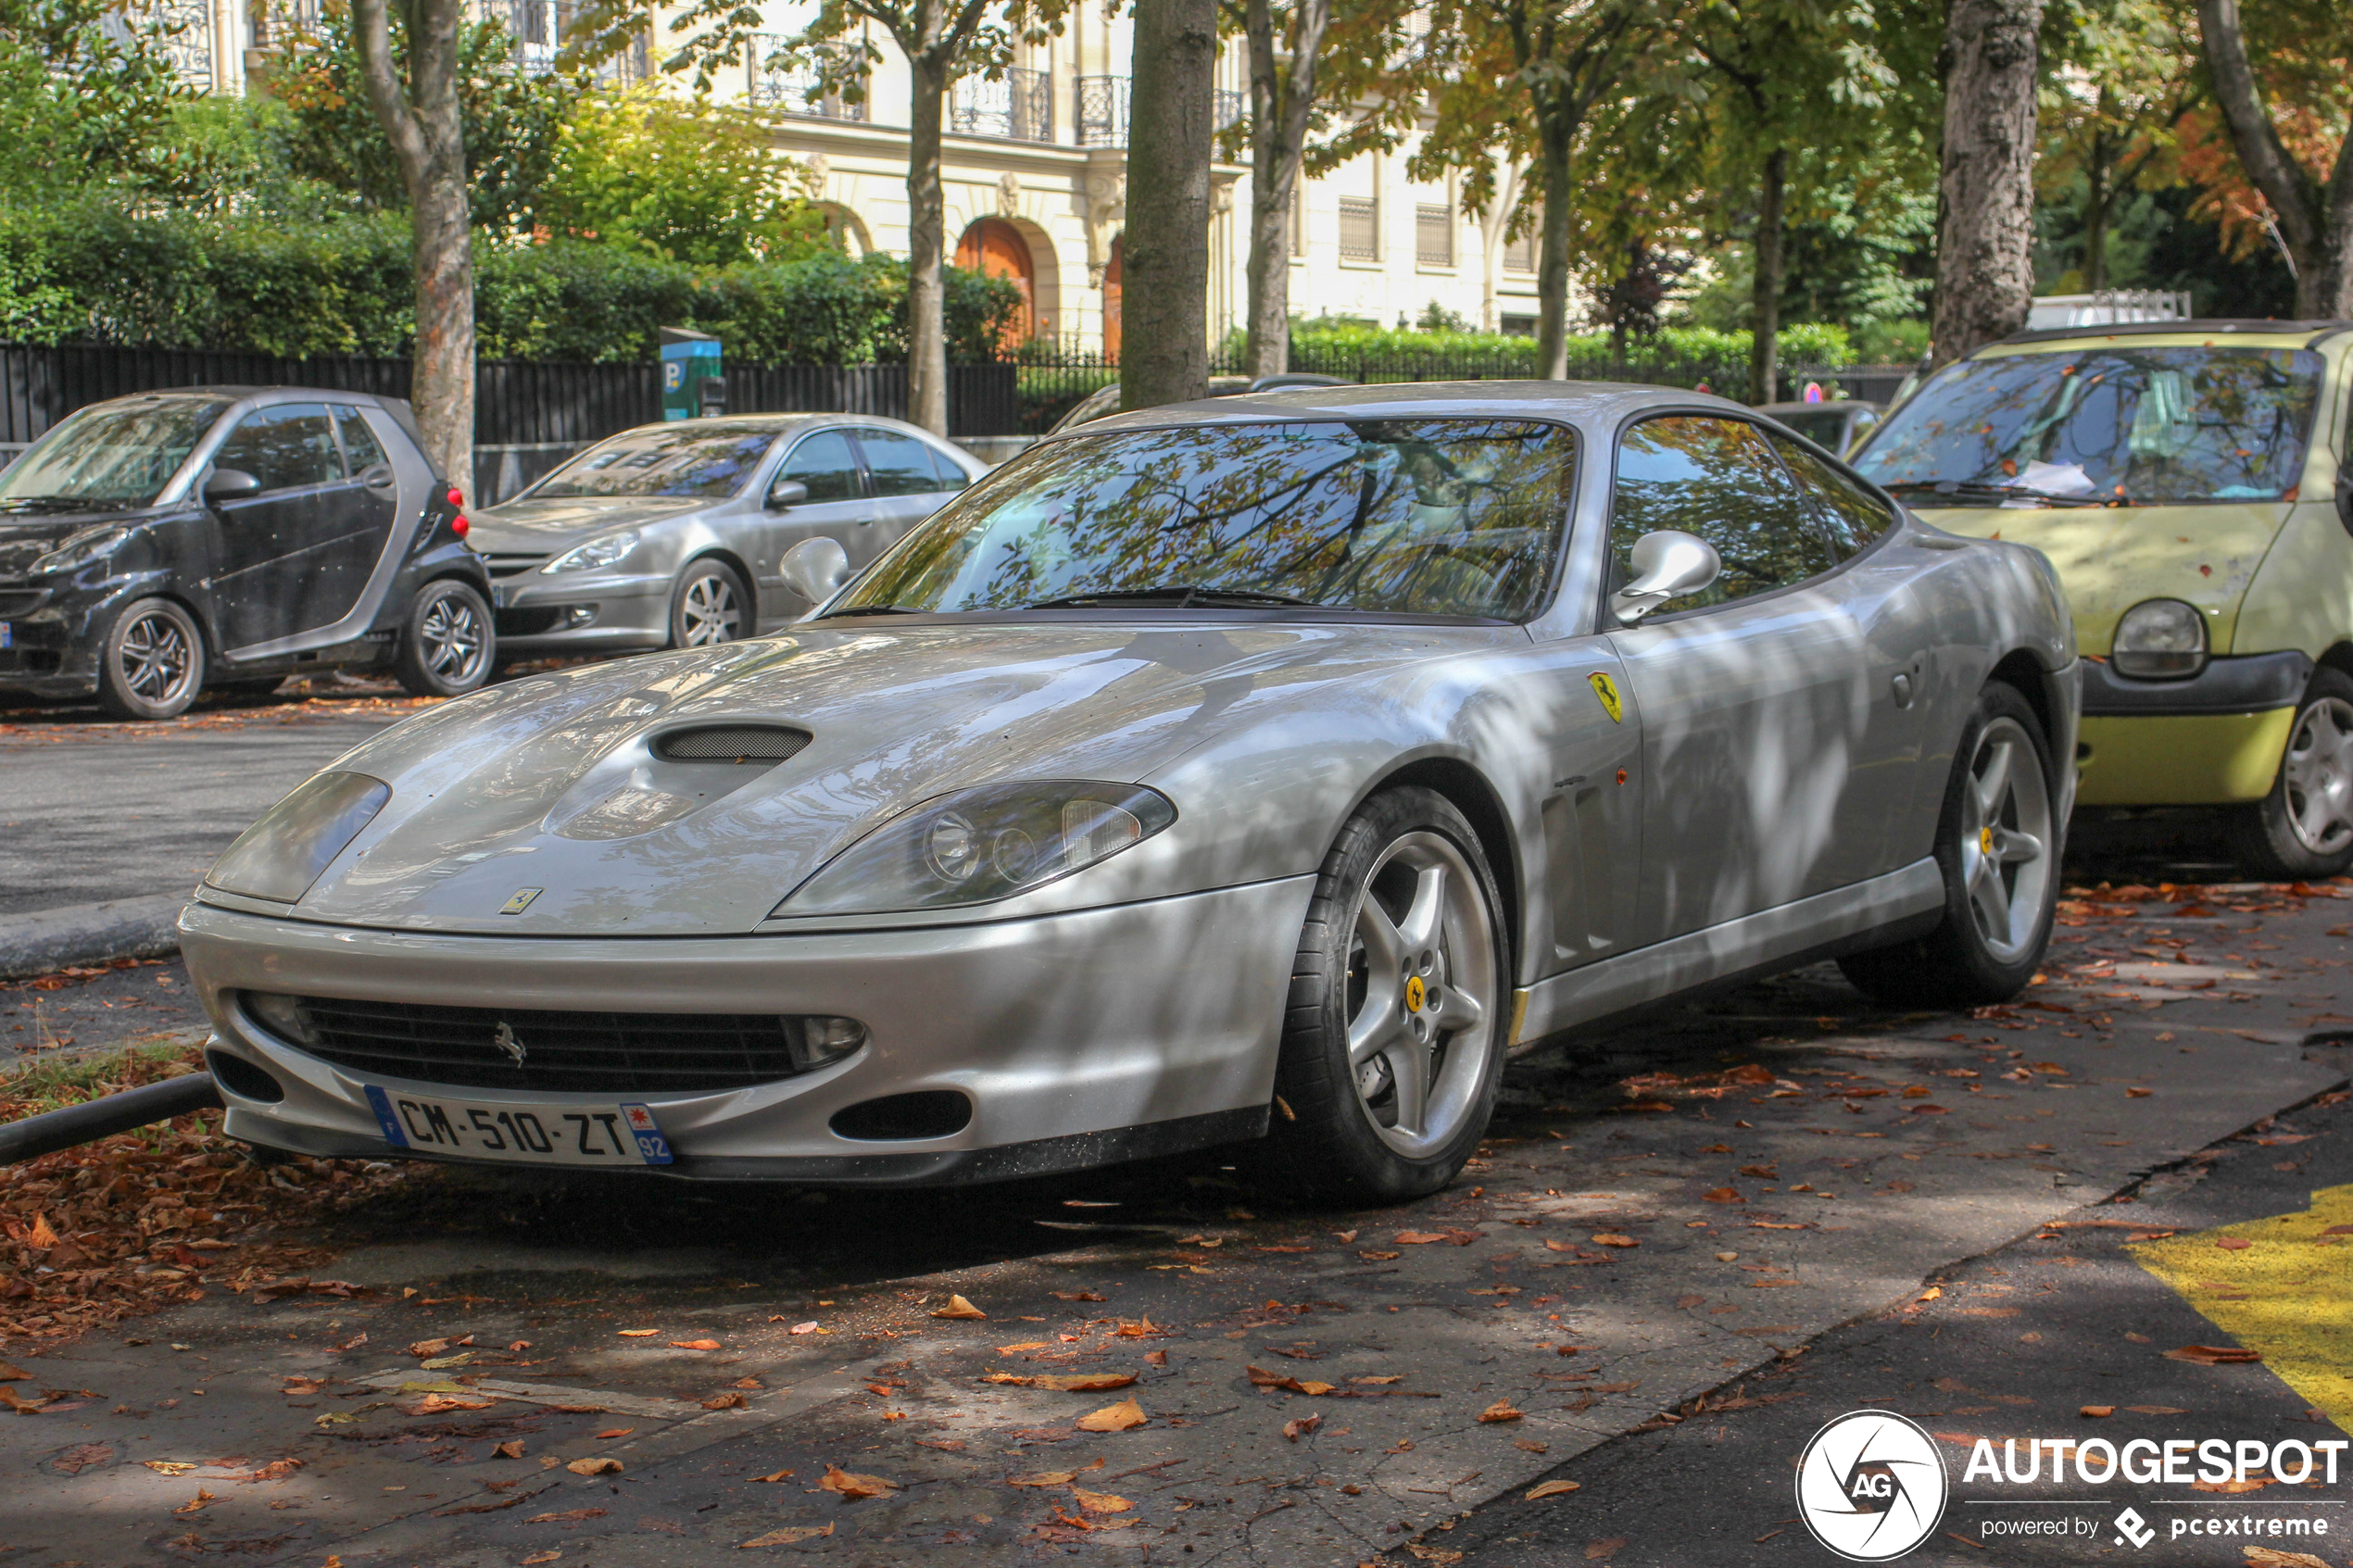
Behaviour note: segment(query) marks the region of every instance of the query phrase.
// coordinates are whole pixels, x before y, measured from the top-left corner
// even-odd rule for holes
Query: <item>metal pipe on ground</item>
[[[0,1124],[0,1163],[19,1162],[196,1110],[219,1108],[224,1104],[209,1073],[198,1072],[102,1097],[91,1101]]]

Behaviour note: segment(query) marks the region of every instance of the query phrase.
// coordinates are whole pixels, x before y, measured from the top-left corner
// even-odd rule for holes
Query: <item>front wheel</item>
[[[416,696],[452,697],[476,690],[486,680],[495,656],[492,614],[486,602],[475,587],[453,578],[428,583],[412,603],[402,632],[393,670],[402,688]]]
[[[671,646],[678,647],[701,646],[735,641],[752,633],[754,616],[751,593],[736,571],[723,561],[706,557],[690,563],[674,583],[671,614]]]
[[[177,716],[191,705],[204,681],[205,651],[201,634],[191,614],[177,603],[161,597],[134,601],[118,615],[100,647],[98,701],[107,715],[123,720],[159,720]]]
[[[1446,798],[1424,787],[1403,787],[1377,795],[1352,818],[1325,859],[1297,953],[1277,1074],[1277,1107],[1265,1150],[1268,1177],[1286,1193],[1347,1202],[1395,1203],[1436,1191],[1453,1180],[1482,1137],[1495,1101],[1506,1046],[1508,967],[1496,881],[1466,819]]]
[[[2309,880],[2336,876],[2353,865],[2353,678],[2325,666],[2314,671],[2295,718],[2274,784],[2264,799],[2235,813],[2233,847],[2247,870],[2264,880]]]
[[[2011,998],[2030,982],[2049,938],[2059,884],[2060,826],[2054,814],[2046,746],[2034,711],[2016,689],[1997,682],[1985,687],[1963,734],[1947,787],[1934,849],[1946,890],[1943,921],[1928,936],[1840,959],[1848,980],[1877,999],[1898,1005],[1987,1005]]]

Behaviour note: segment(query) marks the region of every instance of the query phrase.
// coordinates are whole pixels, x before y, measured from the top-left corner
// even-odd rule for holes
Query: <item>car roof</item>
[[[1178,424],[1249,423],[1311,419],[1520,417],[1563,422],[1610,424],[1652,408],[1696,407],[1739,416],[1754,412],[1744,406],[1710,394],[1668,387],[1611,383],[1552,381],[1470,381],[1282,388],[1261,393],[1207,398],[1108,416],[1052,433],[1048,440]]]
[[[2353,321],[2335,319],[2291,320],[2259,319],[2191,319],[2185,320],[2123,322],[2045,329],[2016,332],[1985,346],[1995,348],[2017,345],[2102,340],[2120,336],[2182,335],[2203,336],[2220,335],[2267,336],[2303,341],[2307,346],[2319,338],[2353,328]]]
[[[205,396],[226,400],[314,401],[369,404],[389,408],[409,408],[407,400],[367,392],[333,388],[274,385],[214,384],[146,389],[104,400],[110,402],[125,402],[145,397],[170,396]]]
[[[1862,409],[1880,412],[1879,405],[1867,400],[1843,398],[1814,401],[1785,401],[1756,406],[1753,411],[1776,417],[1787,414],[1826,410],[1838,411]]]
[[[880,427],[925,439],[938,445],[952,445],[914,424],[885,415],[848,411],[786,411],[734,413],[683,420],[648,421],[597,439],[600,442],[644,432],[670,430],[685,426],[703,430],[727,428],[780,433],[812,423],[852,423]]]

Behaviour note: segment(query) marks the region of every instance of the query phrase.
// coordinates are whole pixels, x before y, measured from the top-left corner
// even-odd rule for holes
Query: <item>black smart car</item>
[[[81,408],[0,472],[0,687],[60,698],[92,695],[119,718],[159,719],[182,712],[203,687],[268,689],[296,671],[386,667],[415,695],[455,696],[481,685],[494,660],[488,575],[480,557],[466,546],[459,499],[426,459],[409,405],[394,398],[299,388],[196,388],[139,394]]]

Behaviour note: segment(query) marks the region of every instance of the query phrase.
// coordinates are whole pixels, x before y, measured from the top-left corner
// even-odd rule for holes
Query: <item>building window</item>
[[[1533,217],[1529,232],[1507,242],[1503,255],[1503,270],[1509,273],[1532,274],[1537,270],[1539,255],[1539,240],[1534,227],[1541,222],[1541,217]]]
[[[1081,76],[1076,79],[1077,120],[1076,132],[1078,146],[1117,148],[1127,145],[1130,79],[1124,76]],[[1247,94],[1239,90],[1216,89],[1213,95],[1214,132],[1223,132],[1245,118],[1248,104]]]
[[[791,35],[764,33],[752,35],[749,49],[749,95],[754,105],[773,107],[785,113],[853,122],[865,122],[869,112],[866,101],[846,102],[837,90],[825,91],[819,59],[794,56],[789,51]]]
[[[955,134],[1033,143],[1050,143],[1053,140],[1052,82],[1050,70],[1008,67],[1001,81],[976,77],[958,81],[952,88],[949,128]]]
[[[1443,205],[1424,204],[1417,206],[1416,217],[1416,263],[1422,267],[1449,268],[1454,264],[1454,224],[1451,208]]]
[[[1342,260],[1375,261],[1379,260],[1379,203],[1378,197],[1359,197],[1342,196],[1338,199],[1339,221],[1339,252]]]
[[[100,25],[120,44],[132,42],[134,26],[153,26],[161,31],[160,51],[186,85],[207,93],[213,89],[214,32],[212,10],[207,0],[150,0],[145,4],[105,12]]]
[[[1505,314],[1499,318],[1499,329],[1504,335],[1524,337],[1534,337],[1538,335],[1538,320],[1535,316]]]

